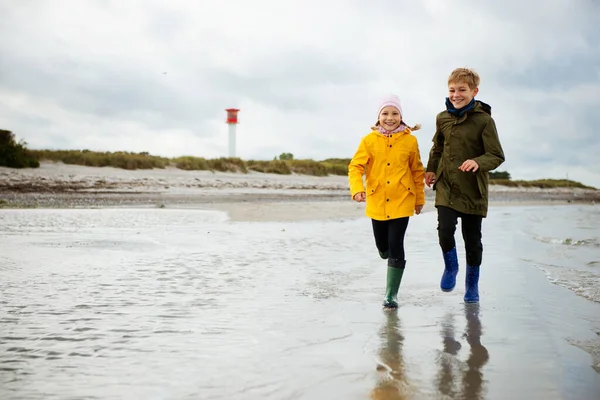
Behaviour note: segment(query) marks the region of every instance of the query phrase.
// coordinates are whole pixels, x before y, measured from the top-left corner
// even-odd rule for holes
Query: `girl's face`
[[[384,129],[388,131],[392,131],[399,127],[401,121],[401,117],[398,109],[392,106],[388,106],[383,108],[379,116],[379,123]]]

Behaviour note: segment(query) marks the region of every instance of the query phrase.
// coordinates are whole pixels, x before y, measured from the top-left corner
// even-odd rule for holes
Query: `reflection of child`
[[[483,377],[482,369],[488,362],[490,357],[487,348],[481,343],[482,331],[482,326],[479,315],[479,304],[467,304],[464,308],[466,320],[466,329],[463,335],[470,347],[470,354],[464,365],[468,368],[457,368],[455,358],[463,345],[455,338],[454,314],[448,313],[444,319],[441,332],[443,352],[453,356],[452,358],[442,357],[437,358],[439,368],[436,381],[439,394],[438,398],[480,399],[484,397],[481,393],[485,393],[485,381]],[[456,391],[458,385],[461,391]]]
[[[407,399],[411,397],[412,388],[406,373],[406,367],[403,352],[404,339],[400,320],[397,313],[388,313],[385,323],[380,331],[381,346],[378,354],[380,359],[377,366],[378,378],[375,386],[370,393],[370,399],[375,400]]]
[[[425,175],[426,184],[436,190],[435,203],[438,213],[438,229],[439,243],[443,252],[445,267],[440,286],[443,291],[452,291],[455,287],[458,270],[458,261],[454,237],[458,218],[462,219],[462,233],[465,244],[467,265],[466,270],[466,290],[464,301],[470,303],[479,301],[478,283],[483,250],[481,230],[482,218],[487,217],[488,199],[488,171],[493,170],[503,163],[505,158],[491,113],[491,107],[483,102],[475,100],[480,80],[477,73],[469,69],[459,68],[452,72],[448,80],[449,95],[446,101],[447,110],[437,114],[436,129]]]
[[[399,99],[392,95],[382,101],[378,110],[378,121],[370,133],[362,138],[357,150],[349,165],[349,181],[352,198],[358,202],[366,202],[366,215],[371,218],[375,243],[381,257],[388,260],[386,293],[383,305],[387,308],[397,308],[397,293],[404,272],[405,264],[404,238],[410,216],[420,213],[425,202],[424,195],[424,171],[416,138],[411,134],[411,130],[417,130],[421,126],[410,128],[404,123]],[[366,174],[366,192],[363,183],[363,174]]]

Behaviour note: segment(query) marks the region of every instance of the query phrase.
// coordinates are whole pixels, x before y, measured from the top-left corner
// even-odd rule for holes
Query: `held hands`
[[[477,171],[479,167],[478,163],[473,160],[466,160],[458,169],[464,172],[468,172],[470,171],[475,172]]]
[[[473,160],[466,160],[458,169],[464,172],[470,172],[468,171],[476,172],[479,168],[479,166],[477,162]],[[425,182],[428,187],[435,183],[435,173],[431,172],[426,172],[425,175]]]
[[[433,172],[426,172],[425,175],[425,182],[428,187],[430,187],[434,182],[435,184],[435,173]]]
[[[464,172],[470,172],[468,171],[476,172],[479,168],[479,166],[477,162],[473,160],[466,160],[458,169]],[[435,183],[435,173],[431,172],[426,172],[425,175],[425,182],[428,187],[432,187],[430,186]]]
[[[357,202],[365,202],[366,200],[366,193],[364,192],[358,192],[360,193],[356,193],[353,197],[353,200]]]

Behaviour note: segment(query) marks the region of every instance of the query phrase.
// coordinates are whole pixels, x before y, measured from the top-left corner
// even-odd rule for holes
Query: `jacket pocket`
[[[435,181],[432,187],[432,190],[436,190],[437,184],[438,184],[443,173],[443,171],[442,169],[438,169],[438,173],[436,173],[435,180]]]
[[[403,176],[400,181],[400,186],[405,190],[409,191],[409,192],[414,194],[415,187],[415,183],[412,174],[410,170],[407,170]]]
[[[377,189],[379,185],[379,184],[378,180],[374,179],[367,179],[366,184],[366,193],[367,195],[371,195],[374,194]]]
[[[477,176],[477,182],[480,195],[483,199],[487,200],[488,196],[488,186],[485,181],[485,179],[483,175],[482,176],[483,172],[478,171]]]

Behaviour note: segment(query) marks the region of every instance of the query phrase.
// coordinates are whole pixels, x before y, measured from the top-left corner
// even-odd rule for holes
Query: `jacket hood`
[[[479,100],[476,100],[476,104],[480,105],[479,106],[478,108],[482,111],[486,113],[491,116],[491,106],[486,103]]]
[[[413,130],[409,127],[407,126],[405,129],[399,132],[393,133],[392,136],[394,135],[401,136],[407,134],[411,134]],[[385,136],[387,136],[380,132],[377,126],[372,126],[371,129],[371,133],[377,134],[377,135],[385,137]]]

